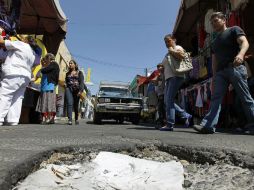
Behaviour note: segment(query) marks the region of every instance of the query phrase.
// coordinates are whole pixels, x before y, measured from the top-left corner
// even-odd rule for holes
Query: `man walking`
[[[158,100],[157,108],[159,117],[158,119],[159,123],[159,127],[157,124],[155,128],[158,129],[164,126],[165,124],[166,115],[164,99],[165,80],[164,73],[164,69],[162,64],[158,64],[157,67],[158,72],[159,70],[159,76],[157,77],[156,84],[156,91],[158,99]]]
[[[243,108],[245,114],[249,124],[254,121],[254,102],[249,91],[247,80],[247,72],[246,68],[243,64],[244,56],[248,49],[249,45],[244,32],[240,27],[236,26],[231,27],[227,29],[226,23],[226,19],[224,14],[220,12],[216,12],[211,15],[210,20],[213,28],[218,34],[212,45],[212,49],[213,53],[212,57],[213,63],[213,91],[211,103],[209,112],[203,119],[199,125],[194,125],[193,128],[197,131],[204,134],[213,134],[215,131],[215,127],[218,122],[219,115],[221,108],[221,103],[224,96],[228,88],[229,84],[232,84],[238,96],[240,97]]]

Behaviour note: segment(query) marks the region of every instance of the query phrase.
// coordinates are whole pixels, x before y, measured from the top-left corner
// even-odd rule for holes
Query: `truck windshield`
[[[108,87],[101,87],[100,90],[99,94],[100,93],[102,95],[113,95],[126,96],[130,96],[129,90],[127,89],[122,88]]]

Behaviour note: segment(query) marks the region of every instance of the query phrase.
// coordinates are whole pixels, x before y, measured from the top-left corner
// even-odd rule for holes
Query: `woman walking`
[[[79,124],[78,117],[78,112],[80,96],[82,95],[84,88],[87,92],[87,88],[85,84],[84,83],[84,76],[82,72],[80,71],[79,71],[77,63],[73,60],[72,59],[69,63],[69,70],[66,75],[65,81],[66,91],[65,89],[65,94],[67,102],[67,106],[68,124],[71,125],[72,125],[72,112],[74,108],[75,116],[75,124],[77,125]]]
[[[173,36],[169,34],[164,37],[164,39],[167,49],[168,47],[168,52],[164,59],[162,63],[164,67],[164,74],[166,82],[165,90],[165,94],[166,114],[166,118],[167,122],[166,126],[165,126],[159,129],[162,131],[173,131],[173,130],[175,123],[175,112],[177,111],[182,119],[185,119],[185,126],[189,126],[189,120],[192,116],[179,107],[175,102],[175,98],[179,89],[183,83],[184,79],[184,75],[182,74],[175,74],[171,68],[168,59],[167,60],[168,55],[172,56],[177,59],[183,59],[184,55],[184,50],[181,46],[177,45],[176,44],[176,40]]]
[[[36,111],[42,113],[42,120],[41,124],[54,124],[54,119],[56,112],[56,97],[55,88],[58,83],[59,76],[59,72],[60,70],[58,65],[53,54],[49,53],[41,60],[43,68],[41,70],[42,75],[41,84],[41,94],[38,100]]]

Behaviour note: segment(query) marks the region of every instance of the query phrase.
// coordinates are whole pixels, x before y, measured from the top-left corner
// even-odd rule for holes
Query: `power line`
[[[92,62],[97,64],[110,66],[113,67],[123,68],[132,69],[139,70],[143,70],[146,68],[142,68],[129,66],[117,64],[104,61],[98,60],[97,59],[85,56],[78,55],[76,54],[72,54],[72,56],[78,58],[88,61]]]

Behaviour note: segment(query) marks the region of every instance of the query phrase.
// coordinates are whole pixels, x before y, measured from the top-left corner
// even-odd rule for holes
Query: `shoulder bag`
[[[192,62],[189,51],[184,53],[184,58],[181,60],[176,59],[176,58],[171,55],[168,54],[167,57],[169,63],[172,70],[175,74],[184,74],[192,70],[193,68]]]

